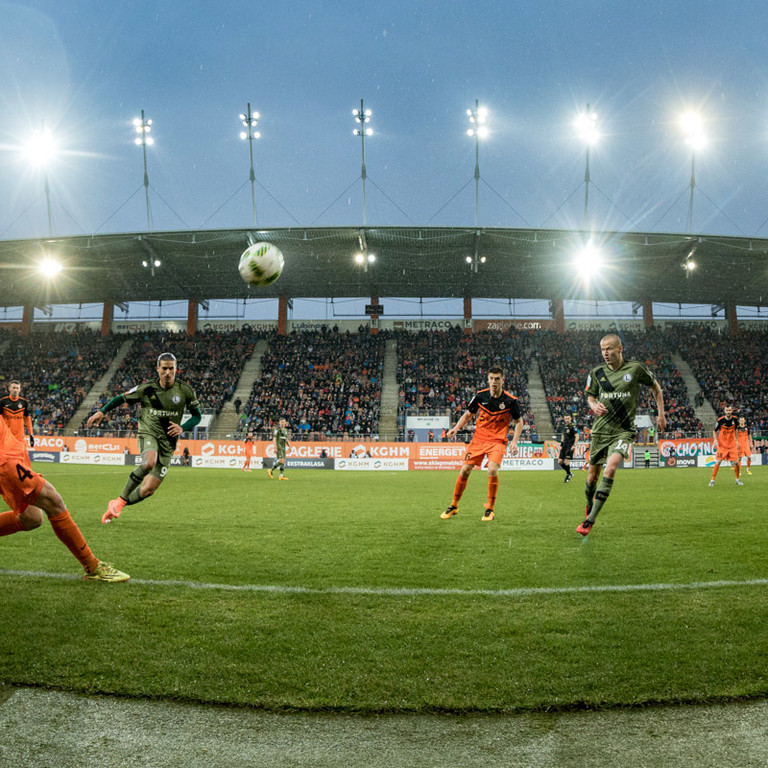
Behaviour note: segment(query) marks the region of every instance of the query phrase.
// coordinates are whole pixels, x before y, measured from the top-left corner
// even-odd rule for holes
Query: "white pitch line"
[[[275,594],[320,595],[350,595],[400,597],[443,596],[471,597],[475,596],[494,597],[522,597],[544,595],[626,592],[649,592],[768,586],[768,579],[754,579],[735,581],[722,580],[705,582],[578,586],[568,587],[527,587],[491,590],[479,589],[399,587],[337,587],[315,588],[302,586],[245,584],[241,585],[175,580],[163,580],[132,578],[128,584],[183,588],[197,590],[210,590]],[[68,580],[81,579],[79,575],[31,571],[0,569],[0,576],[15,576]]]

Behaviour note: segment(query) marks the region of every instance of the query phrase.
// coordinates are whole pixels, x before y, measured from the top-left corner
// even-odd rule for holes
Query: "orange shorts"
[[[738,452],[740,457],[746,456],[750,456],[751,452],[748,444],[738,443]]]
[[[482,464],[483,457],[487,456],[489,461],[500,465],[506,452],[507,444],[505,442],[476,440],[474,438],[469,445],[463,460],[465,464],[472,464],[478,467]]]
[[[720,448],[719,445],[716,454],[716,461],[739,461],[739,454],[735,445]]]
[[[27,507],[35,502],[45,483],[45,479],[42,475],[31,470],[26,455],[22,458],[6,454],[2,457],[3,462],[0,466],[0,494],[12,510],[17,514],[21,514]]]

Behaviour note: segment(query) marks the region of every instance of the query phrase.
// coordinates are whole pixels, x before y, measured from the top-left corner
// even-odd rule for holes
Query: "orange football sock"
[[[719,470],[719,466],[717,465],[715,465],[712,472],[712,478],[710,479],[714,480]]]
[[[92,571],[99,562],[88,546],[81,532],[67,510],[48,518],[55,534],[67,547],[87,571]]]
[[[495,506],[495,502],[497,494],[499,484],[499,480],[498,476],[488,476],[488,499],[487,508],[492,510]]]
[[[10,535],[23,530],[23,528],[20,523],[18,515],[12,511],[8,511],[0,514],[0,536]]]
[[[453,497],[452,504],[454,506],[458,506],[465,489],[468,481],[468,477],[464,478],[460,474],[456,481]]]
[[[735,473],[735,479],[739,480],[740,476],[740,462],[734,465]]]

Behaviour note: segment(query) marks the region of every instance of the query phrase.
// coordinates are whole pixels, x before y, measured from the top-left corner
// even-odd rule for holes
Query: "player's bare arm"
[[[519,418],[514,421],[514,428],[513,437],[508,447],[508,453],[512,456],[516,456],[518,452],[518,444],[523,428],[523,422],[522,418]]]
[[[460,430],[470,421],[472,417],[472,413],[469,411],[465,411],[460,418],[456,425],[447,431],[446,436],[451,439],[455,437]]]
[[[100,423],[103,419],[105,415],[100,409],[90,416],[85,425],[89,428]]]

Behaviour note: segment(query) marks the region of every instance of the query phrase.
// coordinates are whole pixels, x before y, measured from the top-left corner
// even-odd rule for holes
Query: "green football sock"
[[[141,466],[135,469],[130,473],[129,478],[125,485],[123,490],[120,495],[123,499],[128,500],[131,493],[140,486],[143,481],[144,477],[148,474],[148,470],[144,470]]]
[[[590,484],[588,481],[585,485],[585,494],[587,502],[587,507],[590,511],[593,505],[597,484],[595,483]]]
[[[593,523],[595,520],[611,491],[613,483],[613,478],[607,478],[603,477],[594,495],[594,500],[588,516],[588,520]]]
[[[131,491],[127,498],[127,505],[132,505],[141,502],[144,498],[141,494],[141,487],[138,487]]]

